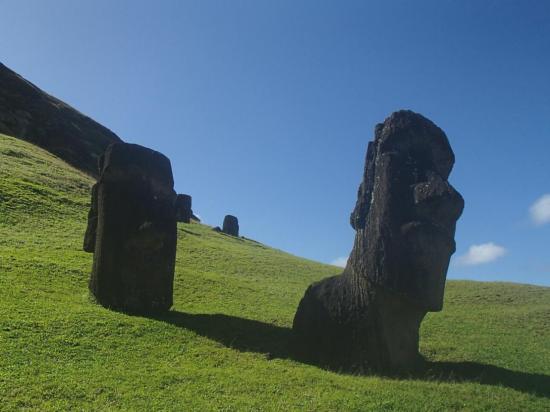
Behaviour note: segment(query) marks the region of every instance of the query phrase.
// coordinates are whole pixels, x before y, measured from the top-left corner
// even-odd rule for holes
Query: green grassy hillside
[[[355,376],[336,373],[294,361],[286,345],[295,308],[308,283],[339,272],[338,268],[305,260],[248,240],[231,238],[198,224],[179,224],[174,308],[170,314],[156,319],[126,315],[106,310],[91,301],[86,286],[93,256],[82,251],[91,179],[46,152],[27,143],[0,135],[0,410],[32,409],[93,410],[307,410],[311,411],[362,410],[550,410],[550,288],[504,283],[448,282],[444,311],[428,315],[421,329],[421,350],[430,362],[430,371],[410,377]]]

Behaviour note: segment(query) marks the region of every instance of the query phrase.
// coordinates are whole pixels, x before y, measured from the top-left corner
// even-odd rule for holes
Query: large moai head
[[[375,129],[375,139],[368,145],[364,176],[358,192],[357,204],[351,215],[351,225],[357,232],[353,251],[348,262],[348,270],[357,275],[366,277],[370,283],[380,286],[406,298],[420,308],[430,311],[441,311],[447,270],[450,258],[455,250],[455,225],[463,210],[464,202],[461,196],[447,181],[454,163],[454,155],[444,132],[428,119],[411,111],[400,111],[394,113]]]
[[[133,312],[151,312],[168,310],[172,304],[176,243],[175,193],[173,189],[173,178],[169,159],[160,153],[135,144],[115,143],[108,147],[100,162],[99,179],[92,192],[92,215],[98,215],[88,223],[95,225],[95,230],[89,229],[96,239],[92,249],[89,235],[84,247],[94,251],[94,261],[89,288],[99,302],[106,307]]]

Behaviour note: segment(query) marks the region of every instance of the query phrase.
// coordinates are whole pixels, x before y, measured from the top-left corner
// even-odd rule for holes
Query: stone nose
[[[456,222],[462,213],[464,206],[464,201],[461,195],[446,181],[436,174],[431,174],[427,181],[414,185],[414,201],[416,212],[419,218],[433,223],[444,228],[453,228]]]

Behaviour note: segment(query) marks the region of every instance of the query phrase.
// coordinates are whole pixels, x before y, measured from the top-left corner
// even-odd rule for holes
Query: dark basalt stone
[[[214,227],[211,229],[216,232],[222,232],[222,229],[218,226]]]
[[[108,147],[100,163],[100,178],[92,190],[92,200],[84,246],[85,250],[94,251],[94,262],[89,284],[90,290],[100,304],[106,307],[124,311],[143,313],[165,311],[172,306],[174,272],[177,235],[175,205],[176,195],[173,189],[173,178],[169,159],[160,153],[138,145],[121,143],[116,143]]]
[[[418,349],[420,323],[427,312],[441,310],[449,260],[455,249],[454,235],[456,222],[463,210],[464,202],[461,196],[447,181],[454,162],[454,155],[444,132],[428,119],[411,111],[398,111],[375,127],[375,138],[368,146],[363,179],[359,187],[357,203],[350,219],[352,227],[357,231],[354,246],[345,269],[341,275],[325,279],[310,286],[301,300],[293,322],[294,341],[297,355],[304,359],[330,368],[362,372],[369,370],[410,370],[420,364],[421,360]]]
[[[239,228],[238,219],[234,216],[230,215],[226,215],[224,219],[222,228],[222,232],[229,235],[237,237],[239,236]]]
[[[176,219],[178,222],[189,223],[193,215],[192,210],[192,196],[185,194],[178,194],[176,200]]]

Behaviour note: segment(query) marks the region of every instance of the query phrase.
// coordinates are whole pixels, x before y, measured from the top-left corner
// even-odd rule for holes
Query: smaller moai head
[[[190,223],[193,214],[192,209],[192,196],[185,194],[178,194],[176,200],[176,220],[179,222]]]
[[[175,194],[170,160],[160,153],[136,144],[116,143],[109,146],[100,161],[100,177],[92,192],[92,206],[89,219],[89,231],[94,233],[94,260],[90,283],[90,290],[101,304],[107,307],[134,312],[149,312],[167,310],[172,304],[172,293],[176,246]],[[92,248],[89,244],[92,236],[87,234],[84,247]]]
[[[438,311],[442,308],[445,283],[450,258],[455,250],[454,238],[456,222],[463,210],[464,200],[460,195],[447,181],[454,163],[454,155],[445,133],[428,119],[411,111],[394,112],[384,123],[375,126],[375,140],[369,143],[363,180],[359,188],[357,204],[351,215],[351,224],[357,232],[354,248],[348,265],[354,265],[355,273],[362,273],[371,283],[379,285],[400,295],[427,311]]]
[[[238,219],[234,216],[230,215],[226,215],[224,219],[222,228],[222,232],[230,235],[238,237],[239,235],[239,226]]]

